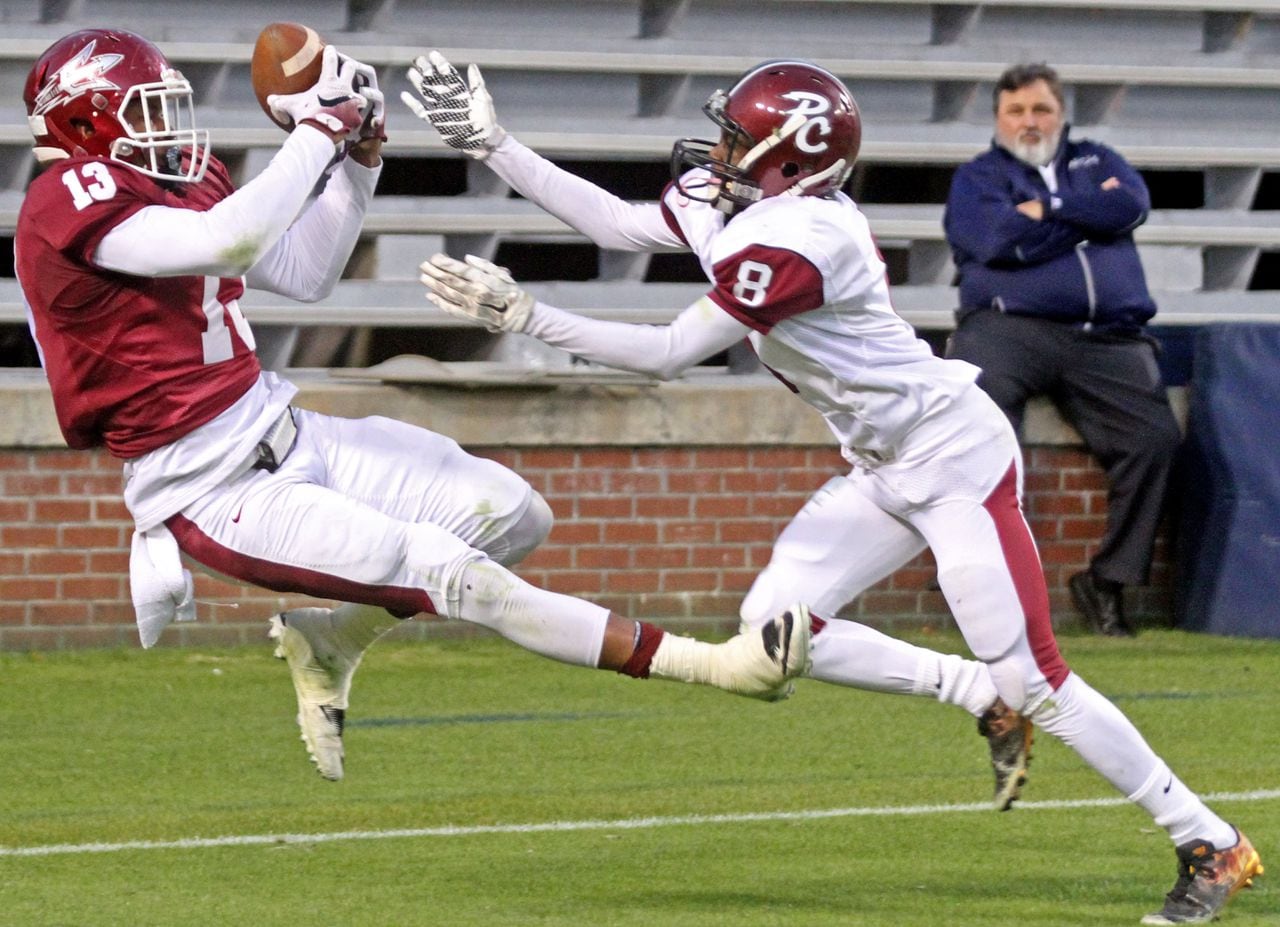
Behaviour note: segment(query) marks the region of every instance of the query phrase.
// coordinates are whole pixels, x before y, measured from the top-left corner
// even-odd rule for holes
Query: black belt
[[[297,427],[294,421],[291,406],[286,408],[258,442],[255,453],[257,457],[251,468],[275,472],[291,451],[296,443]]]

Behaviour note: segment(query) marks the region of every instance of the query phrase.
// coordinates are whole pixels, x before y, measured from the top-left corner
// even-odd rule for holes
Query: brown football
[[[293,128],[292,119],[282,122],[273,116],[266,101],[269,95],[297,93],[312,87],[319,78],[322,64],[322,52],[326,44],[314,29],[301,24],[290,22],[275,22],[266,26],[257,37],[251,61],[251,81],[257,100],[272,121],[288,132]]]

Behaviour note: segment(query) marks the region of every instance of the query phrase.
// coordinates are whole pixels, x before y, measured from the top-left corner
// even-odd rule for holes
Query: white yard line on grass
[[[106,853],[137,850],[192,849],[265,845],[303,844],[363,840],[457,837],[494,834],[646,829],[673,826],[819,820],[832,818],[937,815],[993,811],[990,803],[860,807],[794,811],[754,812],[601,820],[559,821],[523,824],[505,824],[352,831],[305,834],[267,834],[178,839],[165,841],[133,841],[113,843],[64,844],[26,847],[0,847],[0,857],[24,857],[75,854]],[[1024,811],[1108,807],[1129,804],[1125,798],[1111,797],[1090,799],[1021,802],[1016,807]],[[1210,793],[1203,798],[1213,802],[1240,802],[1280,798],[1280,788],[1245,792]]]

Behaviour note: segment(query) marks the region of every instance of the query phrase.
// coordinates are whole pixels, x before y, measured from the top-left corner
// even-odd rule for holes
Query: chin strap
[[[824,183],[834,177],[833,189],[843,186],[852,168],[847,168],[845,159],[840,159],[823,171],[802,179],[785,191],[786,195],[798,196],[806,194],[811,188]]]
[[[737,165],[740,169],[747,170],[761,157],[773,148],[796,133],[808,121],[806,117],[798,113],[793,115],[777,130],[768,137],[758,143],[741,158]]]

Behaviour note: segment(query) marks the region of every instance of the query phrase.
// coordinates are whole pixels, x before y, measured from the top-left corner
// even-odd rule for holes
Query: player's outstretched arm
[[[437,51],[433,50],[415,60],[407,75],[418,96],[403,92],[400,97],[414,114],[434,127],[449,146],[483,162],[518,193],[582,233],[602,248],[627,251],[682,251],[688,248],[672,231],[655,203],[633,204],[551,163],[507,134],[497,123],[493,102],[480,71],[474,64],[467,67],[468,81]]]
[[[310,201],[277,242],[246,273],[246,285],[310,303],[329,296],[342,273],[357,242],[382,167],[381,147],[385,137],[385,113],[383,97],[374,68],[338,52],[341,70],[351,76],[355,89],[363,99],[363,122],[345,138],[347,158],[341,158],[319,195]]]
[[[420,265],[420,279],[427,289],[427,298],[444,311],[497,332],[521,332],[590,361],[664,379],[673,378],[688,368],[742,340],[751,330],[704,296],[680,313],[669,325],[634,324],[590,319],[536,301],[513,280],[506,269],[471,254],[463,262],[439,253]]]
[[[275,158],[261,174],[205,211],[156,205],[143,208],[109,231],[98,246],[94,261],[103,268],[144,276],[179,275],[242,276],[273,248],[298,215],[321,176],[334,158],[335,144],[360,128],[369,101],[351,90],[357,62],[339,60],[336,48],[328,47],[320,79],[311,89],[295,94],[273,96],[274,106],[297,124]]]

